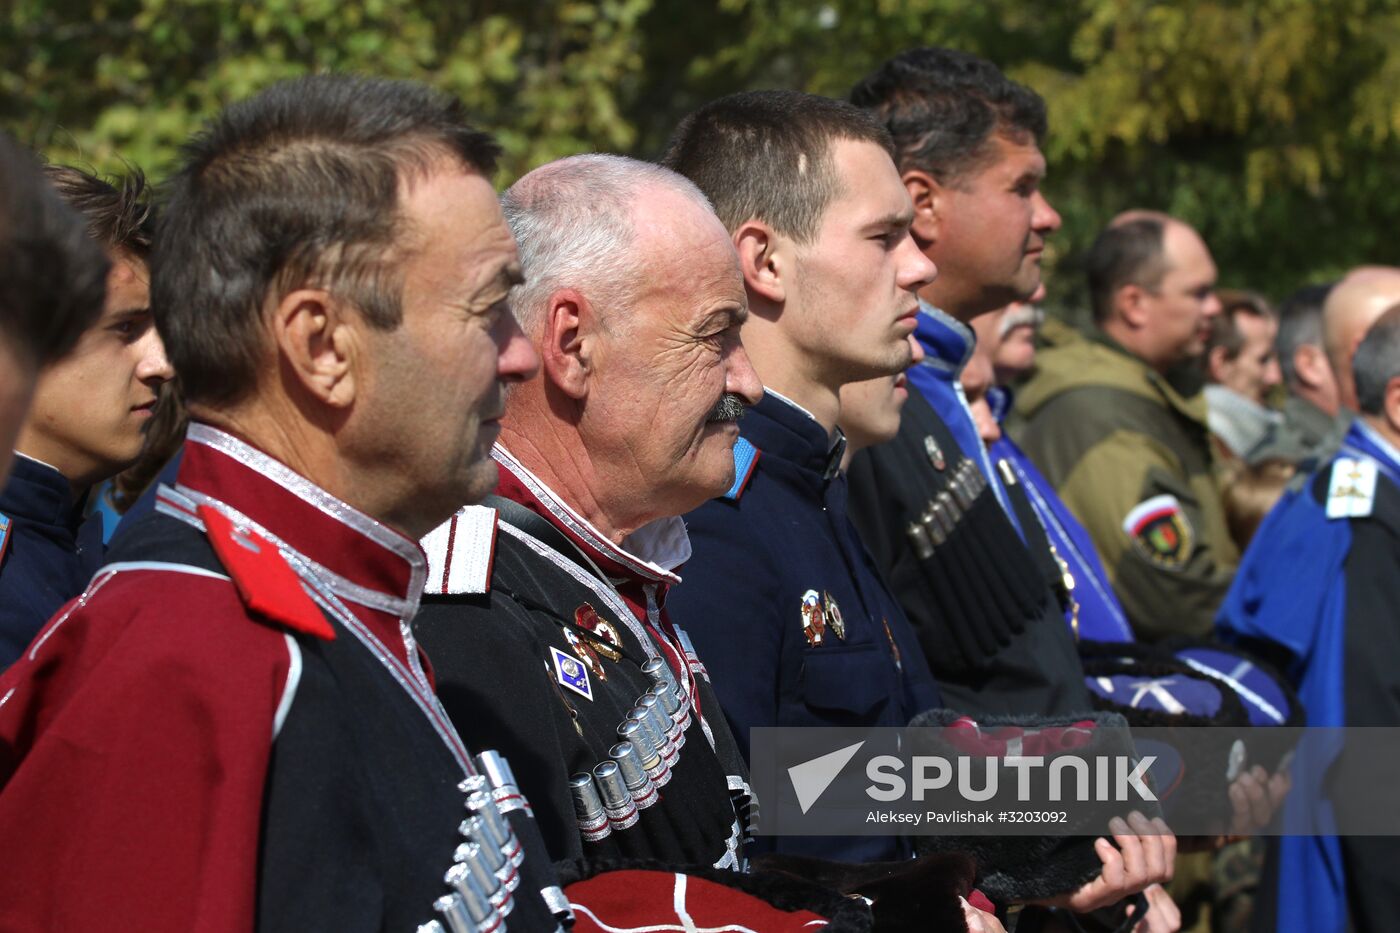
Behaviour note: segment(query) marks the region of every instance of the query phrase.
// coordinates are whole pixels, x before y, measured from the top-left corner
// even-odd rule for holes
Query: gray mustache
[[[741,418],[745,412],[747,407],[742,397],[736,394],[725,393],[706,418],[707,423],[726,422],[735,422]]]

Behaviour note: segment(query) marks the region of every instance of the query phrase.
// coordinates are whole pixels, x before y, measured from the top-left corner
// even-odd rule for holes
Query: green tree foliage
[[[512,175],[559,156],[593,148],[625,151],[634,144],[634,129],[621,110],[640,74],[642,36],[636,27],[650,0],[552,0],[535,3],[471,3],[458,0],[242,0],[14,0],[16,7],[0,30],[0,120],[22,139],[57,160],[81,160],[109,170],[126,159],[159,176],[174,164],[179,146],[207,115],[280,79],[312,72],[347,71],[421,80],[461,97],[485,125],[497,131],[507,151],[506,170]]]
[[[1304,281],[1329,277],[1359,262],[1400,262],[1394,232],[1400,224],[1400,11],[1395,0],[789,0],[539,0],[478,3],[448,0],[84,0],[15,0],[0,29],[0,123],[52,157],[116,169],[123,157],[159,177],[174,163],[179,145],[207,114],[280,78],[315,71],[344,70],[420,79],[462,97],[506,145],[505,181],[548,159],[594,148],[654,157],[681,115],[712,96],[752,87],[792,87],[838,96],[886,57],[915,44],[943,44],[983,54],[1046,97],[1051,116],[1049,193],[1066,220],[1051,257],[1053,304],[1080,307],[1078,258],[1106,218],[1129,205],[1162,208],[1197,223],[1216,252],[1224,280],[1279,296]]]
[[[981,54],[1045,96],[1050,114],[1048,194],[1065,219],[1049,254],[1051,301],[1076,317],[1084,305],[1079,259],[1101,226],[1119,210],[1135,206],[1163,209],[1197,224],[1213,247],[1225,283],[1253,287],[1279,298],[1304,282],[1328,279],[1361,262],[1400,263],[1400,247],[1392,233],[1400,218],[1400,10],[1395,0],[1062,0],[1054,3],[991,0],[722,0],[733,27],[691,65],[692,80],[701,85],[791,86],[839,97],[882,60],[914,44],[944,45]]]

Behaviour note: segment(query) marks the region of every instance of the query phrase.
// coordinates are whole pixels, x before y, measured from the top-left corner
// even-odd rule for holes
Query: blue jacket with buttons
[[[39,630],[67,601],[79,595],[101,564],[104,552],[101,515],[84,516],[84,501],[74,501],[68,480],[53,467],[17,454],[11,475],[0,495],[0,577],[0,671],[16,662]]]
[[[770,391],[740,422],[741,442],[735,453],[739,468],[734,489],[686,516],[694,554],[667,600],[672,618],[690,633],[741,748],[748,754],[751,728],[767,726],[905,726],[915,714],[940,705],[939,691],[908,622],[883,583],[847,516],[845,478],[837,471],[845,441],[830,444],[826,430],[806,412]],[[759,849],[851,861],[890,859],[910,854],[908,841],[899,837],[760,837]],[[808,590],[835,603],[844,623],[844,637],[836,635],[829,620],[821,644],[811,644],[804,634],[802,604]]]

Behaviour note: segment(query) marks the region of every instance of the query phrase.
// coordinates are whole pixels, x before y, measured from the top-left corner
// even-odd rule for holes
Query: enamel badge
[[[940,446],[931,435],[925,435],[923,442],[926,454],[931,465],[938,471],[943,471],[946,467],[946,460]]]
[[[846,631],[843,617],[837,603],[827,592],[823,590],[823,607],[827,625],[835,636],[840,640],[844,640]]]
[[[11,527],[11,520],[6,516],[0,513],[0,559],[3,559],[8,544]]]
[[[600,659],[592,644],[568,628],[563,628],[563,635],[576,656],[592,674],[598,677],[600,681],[606,681],[607,677]]]
[[[820,594],[815,589],[809,589],[803,594],[801,604],[801,620],[803,633],[809,645],[814,647],[822,644],[825,636],[826,624],[825,614]]]
[[[551,646],[551,658],[556,679],[560,685],[591,701],[592,697],[591,683],[587,669],[578,659]]]
[[[613,623],[599,616],[595,608],[586,602],[576,608],[574,616],[577,627],[594,635],[600,641],[606,643],[606,647],[599,645],[594,645],[613,661],[620,660],[621,636]]]
[[[1377,485],[1378,474],[1376,462],[1364,459],[1339,458],[1334,463],[1330,477],[1326,513],[1329,519],[1369,516],[1373,511]]]

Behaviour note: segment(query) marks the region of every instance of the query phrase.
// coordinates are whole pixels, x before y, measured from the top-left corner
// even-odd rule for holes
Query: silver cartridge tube
[[[518,867],[523,859],[523,850],[511,826],[490,795],[484,792],[476,792],[467,797],[467,807],[474,815],[480,818],[486,832],[492,843],[500,849],[514,866]]]
[[[597,842],[611,834],[611,827],[600,796],[591,774],[581,772],[570,776],[569,783],[577,820],[581,834],[586,841]]]
[[[485,893],[490,903],[504,914],[509,900],[509,893],[502,884],[500,880],[489,868],[478,844],[469,842],[458,847],[460,853],[466,857],[456,862],[446,873],[444,880],[462,894],[467,886],[465,875],[470,874],[479,889]]]
[[[645,709],[638,707],[629,712],[628,719],[623,723],[634,723],[638,730],[632,734],[644,739],[656,752],[656,766],[648,769],[657,787],[663,787],[671,778],[670,765],[667,759],[667,744],[664,733],[659,734],[651,717]]]
[[[656,730],[664,735],[666,744],[663,752],[669,765],[673,767],[679,755],[682,734],[678,725],[664,710],[654,695],[646,694],[636,702],[638,707],[644,709],[654,725]]]
[[[593,766],[593,775],[598,787],[604,808],[615,829],[626,829],[636,824],[638,817],[637,809],[628,791],[616,762],[609,760]]]
[[[619,770],[629,793],[638,810],[645,809],[656,803],[658,796],[656,789],[641,762],[635,746],[630,742],[621,742],[612,746],[609,751],[609,757],[618,764]]]

